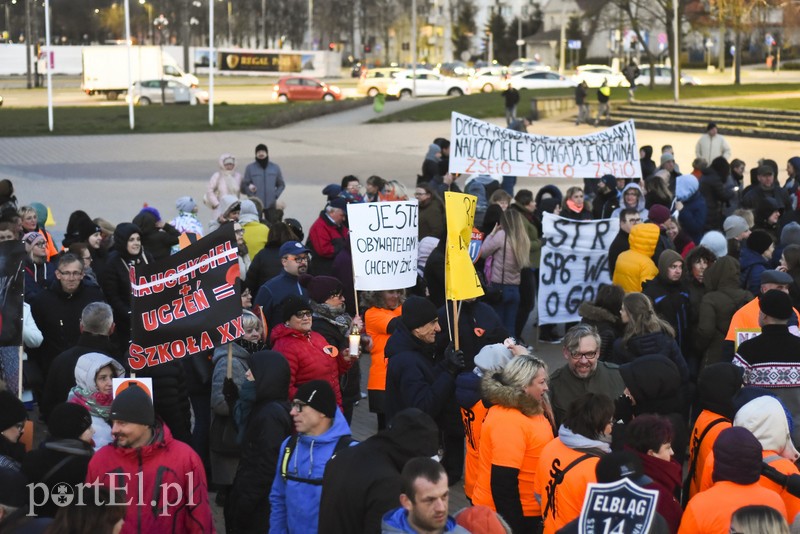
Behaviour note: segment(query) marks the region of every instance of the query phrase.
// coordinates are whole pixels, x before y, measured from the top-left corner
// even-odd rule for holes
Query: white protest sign
[[[386,290],[410,287],[416,285],[418,250],[418,202],[414,200],[385,202],[348,204],[348,216],[354,274],[354,287],[358,290]]]
[[[451,173],[510,175],[519,177],[576,178],[599,178],[610,173],[618,178],[642,178],[634,121],[628,120],[596,133],[571,137],[555,137],[517,132],[454,112],[451,116],[451,147],[449,169]]]
[[[599,285],[611,283],[611,276],[608,269],[608,249],[619,231],[619,218],[584,221],[578,221],[562,218],[549,213],[544,213],[542,223],[545,240],[542,250],[539,278],[538,311],[540,324],[566,323],[580,320],[577,310],[583,301],[594,301]]]

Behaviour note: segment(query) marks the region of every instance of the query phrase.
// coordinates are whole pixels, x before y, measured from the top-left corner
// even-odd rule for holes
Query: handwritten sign
[[[477,201],[477,197],[460,193],[445,192],[445,206],[447,225],[447,242],[445,264],[445,287],[446,298],[450,300],[463,300],[482,296],[484,292],[476,272],[470,252],[471,244],[474,238],[473,227]]]
[[[449,167],[450,173],[488,174],[556,178],[599,178],[609,173],[619,178],[641,178],[641,169],[633,119],[626,121],[596,133],[572,137],[556,137],[521,133],[453,112],[451,118],[451,150]]]
[[[559,217],[549,213],[543,213],[543,234],[546,240],[543,246],[540,268],[538,310],[541,324],[562,323],[580,320],[577,309],[583,301],[594,301],[599,285],[612,283],[608,267],[608,249],[619,230],[619,219],[611,219],[584,221],[576,221]]]
[[[403,201],[348,204],[347,208],[350,225],[351,249],[353,260],[355,290],[385,290],[411,287],[416,285],[418,252],[418,227],[419,209],[417,200]]]

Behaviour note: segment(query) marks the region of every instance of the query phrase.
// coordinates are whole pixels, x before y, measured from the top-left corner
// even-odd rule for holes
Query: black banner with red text
[[[241,323],[242,308],[240,295],[235,284],[239,274],[238,251],[232,223],[227,224],[194,244],[165,259],[150,264],[138,265],[131,270],[132,304],[132,343],[129,350],[128,363],[133,371],[208,352],[243,335]]]

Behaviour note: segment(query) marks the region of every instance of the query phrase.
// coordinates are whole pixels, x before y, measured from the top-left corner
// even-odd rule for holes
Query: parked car
[[[564,88],[577,86],[577,82],[557,73],[546,70],[537,70],[524,72],[511,76],[508,81],[508,84],[518,89]]]
[[[595,88],[602,86],[603,80],[608,80],[608,85],[612,87],[629,87],[629,84],[622,73],[613,70],[609,67],[605,65],[586,64],[577,67],[573,79],[578,83],[585,80],[588,86]]]
[[[655,65],[655,70],[654,85],[669,85],[672,83],[671,68],[665,65]],[[650,81],[650,65],[640,66],[640,76],[637,77],[635,81],[637,85],[649,85]],[[701,82],[696,78],[687,74],[681,74],[680,81],[681,85],[699,85]]]
[[[537,59],[527,58],[519,58],[512,61],[509,65],[509,71],[513,74],[529,70],[533,70],[538,68],[543,67],[541,61]]]
[[[387,87],[391,82],[395,75],[403,69],[393,67],[377,68],[369,69],[362,73],[357,84],[357,94],[366,95],[373,97],[380,93],[385,94]]]
[[[444,76],[463,77],[468,77],[471,73],[471,69],[464,61],[454,61],[440,64],[433,70],[436,72]]]
[[[126,103],[132,100],[135,105],[143,105],[158,104],[162,103],[162,82],[164,85],[163,98],[165,104],[188,104],[207,103],[209,98],[208,92],[200,89],[191,87],[181,82],[174,80],[145,80],[133,82],[132,89],[126,97]]]
[[[417,69],[415,81],[412,69],[398,72],[387,88],[386,95],[403,98],[412,96],[413,81],[416,86],[416,96],[460,96],[470,92],[468,83],[464,80],[439,75],[431,70]]]
[[[501,66],[488,67],[480,68],[472,75],[468,79],[468,81],[471,92],[489,92],[506,89],[508,84],[509,72],[508,68]]]
[[[273,87],[272,99],[282,102],[308,100],[323,100],[328,101],[341,100],[343,96],[340,88],[334,85],[330,85],[310,77],[288,76],[279,79]]]

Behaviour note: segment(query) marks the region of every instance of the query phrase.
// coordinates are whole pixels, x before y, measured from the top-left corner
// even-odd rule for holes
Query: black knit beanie
[[[438,318],[436,306],[429,300],[425,298],[417,296],[410,296],[404,303],[402,307],[402,322],[410,331],[425,325]]]
[[[731,427],[722,431],[713,445],[714,463],[712,477],[713,482],[728,481],[744,485],[756,483],[761,475],[762,453],[762,446],[756,437],[748,430],[742,427]]]
[[[155,425],[155,414],[153,404],[149,395],[140,387],[134,384],[132,384],[118,394],[112,403],[109,419],[150,426]]]

